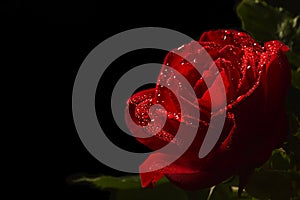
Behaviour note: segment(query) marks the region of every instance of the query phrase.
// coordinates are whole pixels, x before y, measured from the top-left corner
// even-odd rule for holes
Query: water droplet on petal
[[[179,51],[185,46],[183,45],[179,47],[176,49]]]
[[[243,96],[239,96],[236,101],[239,102],[237,101],[241,101],[242,97]]]

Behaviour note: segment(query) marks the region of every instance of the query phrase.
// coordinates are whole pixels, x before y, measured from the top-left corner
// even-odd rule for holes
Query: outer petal
[[[175,162],[168,166],[160,170],[155,171],[146,173],[141,173],[140,175],[143,187],[154,187],[155,182],[156,182],[164,176],[165,176],[172,182],[176,185],[184,189],[191,190],[200,189],[212,186],[229,177],[231,173],[225,173],[221,170],[215,171],[207,170],[202,170],[198,168],[200,160],[194,160],[185,158]],[[164,162],[169,155],[159,154],[152,154],[139,168],[150,168],[154,165],[159,165]]]
[[[151,149],[155,150],[160,148],[167,144],[169,139],[161,134],[159,136],[155,135],[157,133],[145,132],[145,129],[140,128],[136,128],[136,125],[140,125],[140,121],[136,115],[141,113],[137,112],[137,106],[138,106],[143,102],[147,100],[151,100],[154,101],[156,100],[152,98],[155,96],[155,89],[151,89],[143,91],[142,91],[132,96],[128,101],[128,105],[125,111],[125,119],[128,127],[131,133],[135,136],[137,140],[143,144]],[[141,138],[141,136],[147,134],[149,134],[149,138]],[[143,113],[147,114],[147,112],[141,111]],[[145,126],[149,123],[146,121]]]
[[[227,119],[219,141],[207,157],[199,160],[198,153],[207,129],[200,129],[193,143],[187,151],[183,155],[170,165],[159,170],[146,173],[141,173],[140,175],[143,187],[153,187],[156,182],[164,176],[165,176],[176,185],[187,190],[192,190],[206,188],[214,185],[229,177],[237,171],[235,158],[232,153],[234,151],[228,151],[226,146],[222,145],[222,141],[230,134],[235,131],[232,125],[232,121]],[[150,169],[154,166],[159,166],[167,160],[171,155],[156,153],[150,155],[140,167],[141,171],[144,169]]]
[[[216,31],[212,31],[204,32],[201,36],[199,40],[199,42],[214,42],[222,46],[229,45],[234,45],[240,47],[248,46],[252,46],[255,41],[252,37],[245,33],[234,30],[214,30]]]
[[[271,41],[266,43],[265,44],[266,52],[269,56],[268,60],[271,60],[266,62],[266,79],[263,86],[265,90],[266,101],[268,106],[267,109],[267,113],[271,116],[277,113],[283,104],[289,88],[290,84],[291,76],[290,71],[290,67],[289,63],[285,54],[289,49],[286,45],[279,41]]]

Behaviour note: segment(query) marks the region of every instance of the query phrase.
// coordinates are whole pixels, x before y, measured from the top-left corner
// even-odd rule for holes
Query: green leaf
[[[296,66],[300,66],[300,15],[296,16],[293,15],[287,11],[280,7],[273,7],[269,5],[264,1],[260,0],[243,0],[237,7],[237,13],[241,20],[243,29],[250,33],[257,41],[264,42],[277,39],[282,41],[290,47],[290,51],[287,53],[290,63]]]
[[[297,116],[293,113],[289,113],[288,115],[289,123],[289,131],[292,135],[297,136],[299,131],[300,131],[300,122]],[[300,140],[300,137],[299,138]]]
[[[231,186],[238,187],[239,185],[239,180],[238,176],[234,176],[230,178],[224,181],[223,180],[223,184],[230,185]]]
[[[166,183],[159,186],[159,187],[145,189],[123,190],[119,190],[111,196],[111,200],[142,200],[140,199],[147,200],[164,200],[168,199],[177,200],[207,200],[209,193],[209,189],[193,192],[188,192],[180,189],[176,187],[171,184]]]
[[[285,42],[291,47],[292,47],[293,52],[298,53],[300,52],[300,47],[298,47],[300,40],[299,42],[299,37],[300,29],[299,22],[300,16],[292,17],[291,14],[286,12],[286,15],[281,17],[283,18],[283,19],[281,23],[278,23],[278,38]]]
[[[294,135],[290,134],[288,137],[288,148],[290,152],[293,163],[295,164],[297,169],[300,170],[300,141],[299,137],[300,133],[298,132],[297,131],[296,135]]]
[[[265,0],[271,5],[277,7],[282,7],[290,12],[295,13],[293,14],[300,13],[300,8],[298,2],[299,1],[291,0]]]
[[[130,189],[141,188],[141,185],[139,176],[131,176],[119,177],[105,176],[101,176],[99,177],[93,178],[83,177],[74,181],[74,183],[87,183],[92,185],[95,187],[103,190],[108,189]]]
[[[210,189],[208,188],[206,189],[195,191],[186,191],[186,195],[187,195],[189,200],[207,200],[210,192]]]
[[[209,198],[209,200],[236,200],[240,199],[251,200],[255,200],[245,192],[242,193],[241,197],[238,196],[238,189],[239,181],[237,176],[234,176],[219,184],[214,187],[213,188],[212,192]]]
[[[287,170],[291,168],[291,160],[290,158],[283,149],[277,149],[272,152],[272,155],[270,159],[270,165],[272,169],[279,170]]]
[[[286,53],[286,55],[289,61],[292,65],[293,68],[300,66],[300,57],[298,53],[298,55],[292,51],[290,49],[290,51]]]
[[[296,166],[296,169],[300,170],[300,122],[298,116],[297,116],[293,113],[289,113],[289,130],[290,134],[288,135],[287,142],[287,146],[290,156],[292,165]]]
[[[188,200],[188,197],[184,191],[179,189],[174,186],[170,184],[163,184],[161,185],[156,187],[152,189],[153,188],[141,189],[120,190],[118,190],[114,193],[112,195],[110,199],[113,200],[142,200],[140,199],[147,200],[164,200],[168,199],[177,200]]]
[[[300,90],[295,88],[296,87],[290,87],[289,90],[288,97],[285,106],[286,107],[288,112],[291,113],[292,113],[299,118],[300,118],[300,108],[299,104],[300,100]]]
[[[215,186],[209,199],[210,200],[232,200],[234,196],[234,194],[232,190],[231,186],[230,186],[226,184],[217,184],[219,185]],[[236,196],[237,198],[237,193]]]
[[[178,200],[207,200],[209,193],[209,189],[200,190],[192,192],[185,191],[178,188],[169,182],[166,178],[162,178],[161,180],[156,183],[154,188],[142,188],[139,176],[125,176],[121,177],[103,176],[92,178],[85,177],[72,181],[75,183],[86,183],[90,184],[95,187],[102,190],[107,190],[111,192],[110,200],[141,200],[139,199],[148,200],[163,200],[167,199]]]
[[[240,17],[242,21],[242,25],[243,29],[244,29],[252,34],[254,38],[262,42],[270,40],[277,39],[278,24],[279,24],[287,17],[287,13],[275,8],[268,6],[266,2],[258,0],[244,0],[238,5],[237,9],[237,13],[239,17]]]
[[[259,170],[254,173],[251,177],[246,187],[246,191],[251,195],[257,198],[262,199],[270,199],[275,200],[290,199],[291,196],[292,198],[293,193],[290,174],[286,171],[272,170]]]
[[[292,70],[291,74],[292,78],[292,86],[300,90],[300,67],[296,70]]]

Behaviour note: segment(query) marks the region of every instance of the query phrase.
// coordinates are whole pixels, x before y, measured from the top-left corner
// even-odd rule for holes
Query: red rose
[[[255,167],[262,165],[269,157],[273,149],[281,146],[287,133],[287,123],[284,108],[284,102],[290,82],[290,66],[284,53],[288,51],[288,47],[279,41],[273,41],[267,42],[262,46],[247,34],[233,30],[219,30],[206,32],[201,36],[199,43],[211,56],[219,70],[226,91],[227,105],[224,109],[226,110],[226,118],[223,130],[217,143],[208,155],[203,158],[197,156],[204,139],[211,116],[211,101],[207,86],[213,91],[218,89],[219,82],[215,79],[217,73],[204,64],[200,75],[190,63],[183,60],[188,57],[198,59],[200,50],[193,41],[179,49],[168,53],[163,63],[177,70],[189,81],[197,96],[200,110],[199,128],[193,143],[181,157],[171,164],[159,170],[140,174],[143,187],[153,187],[154,183],[164,176],[179,187],[190,190],[210,187],[236,174],[240,176],[240,185],[244,186],[247,177]],[[173,139],[181,121],[180,110],[177,99],[165,89],[160,87],[159,81],[168,77],[159,76],[156,88],[146,90],[133,95],[128,102],[128,107],[130,114],[127,118],[128,128],[137,137],[141,134],[142,129],[137,130],[130,122],[129,117],[137,124],[143,126],[148,125],[150,118],[147,113],[150,106],[156,103],[163,105],[166,110],[174,115],[168,117],[162,130],[157,133],[153,131],[153,137],[147,138],[136,138],[142,143],[153,150],[161,148]],[[140,167],[148,167],[164,160],[167,155],[152,153]],[[209,82],[204,82],[201,75],[206,77]],[[183,58],[176,54],[179,50]]]

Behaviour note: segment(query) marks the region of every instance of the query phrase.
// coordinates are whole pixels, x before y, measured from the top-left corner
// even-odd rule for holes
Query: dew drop
[[[242,100],[242,96],[239,96],[237,99],[237,101],[241,101]]]
[[[176,49],[179,51],[185,46],[183,45],[179,47]]]

